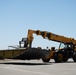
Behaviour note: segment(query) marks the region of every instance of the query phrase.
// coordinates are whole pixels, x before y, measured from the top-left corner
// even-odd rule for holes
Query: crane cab
[[[55,62],[66,62],[69,58],[73,58],[74,62],[76,62],[76,56],[75,45],[74,47],[73,43],[60,43],[59,48],[56,52],[55,51],[54,58]]]

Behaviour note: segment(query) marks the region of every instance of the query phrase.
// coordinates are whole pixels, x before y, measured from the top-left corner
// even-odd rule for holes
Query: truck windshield
[[[59,49],[63,49],[65,46],[65,44],[64,43],[60,43]]]

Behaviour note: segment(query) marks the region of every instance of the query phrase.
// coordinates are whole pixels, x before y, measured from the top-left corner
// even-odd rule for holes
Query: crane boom
[[[33,34],[40,35],[45,39],[46,39],[58,42],[65,43],[74,43],[72,44],[76,45],[76,40],[74,38],[70,38],[59,35],[49,32],[45,31],[35,30],[30,30],[29,28],[27,37],[28,39],[28,43],[31,43],[33,40],[34,39]]]

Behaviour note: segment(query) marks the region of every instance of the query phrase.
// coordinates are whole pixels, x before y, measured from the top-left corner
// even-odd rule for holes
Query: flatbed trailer
[[[43,49],[33,48],[29,49],[23,48],[24,49],[20,49],[6,50],[0,50],[0,59],[17,59],[26,60],[37,59],[41,59],[45,56],[48,56],[50,53],[50,51]]]

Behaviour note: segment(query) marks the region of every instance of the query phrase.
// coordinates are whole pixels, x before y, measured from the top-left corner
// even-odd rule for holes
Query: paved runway
[[[51,59],[49,63],[43,63],[42,60],[29,60],[31,61],[24,60],[26,61],[22,60],[0,60],[0,75],[76,75],[76,63],[74,63],[71,59],[66,63],[54,63],[53,59],[52,61]]]

